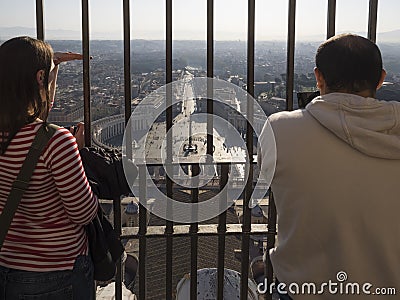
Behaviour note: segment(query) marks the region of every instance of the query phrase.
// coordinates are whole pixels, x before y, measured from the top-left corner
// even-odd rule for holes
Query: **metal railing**
[[[218,263],[217,288],[219,300],[223,300],[225,236],[236,234],[241,235],[242,244],[241,255],[241,279],[241,300],[247,299],[249,264],[249,249],[250,235],[261,232],[267,235],[267,250],[275,246],[276,214],[272,193],[269,200],[269,208],[268,229],[263,225],[251,224],[251,212],[248,206],[251,197],[253,168],[252,155],[249,154],[250,166],[247,170],[249,180],[246,185],[243,204],[243,226],[226,226],[226,211],[219,216],[217,231],[214,227],[200,226],[196,223],[190,225],[189,230],[176,225],[171,221],[166,221],[166,226],[149,231],[147,227],[147,209],[140,204],[139,217],[139,229],[127,228],[122,238],[135,238],[139,240],[139,299],[146,299],[146,243],[148,238],[165,238],[166,258],[166,275],[165,280],[166,290],[165,299],[173,299],[173,262],[172,264],[174,238],[182,235],[190,237],[191,245],[191,277],[190,296],[191,300],[197,299],[197,255],[198,237],[203,235],[218,236]],[[88,0],[82,0],[82,26],[83,56],[84,119],[86,132],[91,132],[90,95],[89,36],[89,5]],[[295,42],[296,0],[288,0],[287,72],[286,81],[286,110],[293,110],[294,68]],[[123,0],[124,63],[125,111],[125,120],[127,124],[131,113],[131,65],[130,34],[130,0]],[[255,0],[248,0],[247,77],[248,94],[254,95],[254,60],[255,30]],[[207,76],[212,78],[214,73],[214,0],[206,0],[207,4]],[[166,0],[166,83],[172,82],[172,0]],[[375,42],[376,36],[378,0],[369,0],[368,38]],[[328,4],[327,21],[327,39],[335,34],[336,0],[327,0]],[[36,0],[36,12],[37,38],[44,39],[43,10],[43,0]],[[121,208],[119,199],[114,199],[114,214],[116,231],[121,235]],[[116,278],[116,299],[122,299],[122,267],[120,261]],[[171,90],[167,96],[166,129],[167,133],[172,126]],[[212,135],[212,119],[209,118],[207,128],[207,153],[212,155],[213,140]],[[221,164],[220,190],[225,186],[228,176],[228,164]],[[268,282],[272,282],[273,272],[267,251],[265,272]],[[169,132],[167,139],[167,163],[172,162],[172,140]],[[168,197],[173,198],[173,182],[167,175],[166,182],[166,193]],[[144,166],[139,169],[139,184],[146,184],[146,170]],[[209,115],[213,115],[213,107],[212,94],[208,92],[207,111]],[[253,138],[248,138],[246,143],[249,153],[253,151]],[[198,190],[192,189],[192,202],[198,202]],[[253,129],[248,121],[247,126],[247,137],[253,137]],[[253,118],[253,107],[249,104],[246,111],[249,118]],[[146,189],[141,189],[139,198],[146,199]],[[91,145],[90,135],[85,135],[86,145]],[[266,294],[264,299],[272,299],[272,295]],[[211,83],[207,91],[213,91]]]

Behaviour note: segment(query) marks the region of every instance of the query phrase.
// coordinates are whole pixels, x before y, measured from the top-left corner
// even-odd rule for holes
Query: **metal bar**
[[[172,82],[172,0],[166,0],[166,82],[167,84]]]
[[[172,109],[172,85],[171,87],[172,79],[172,0],[166,0],[166,81],[167,87],[166,94],[167,92],[166,105],[166,123],[167,145],[166,161],[167,163],[166,187],[167,197],[173,199],[173,181],[169,176],[172,172],[171,164],[172,160],[172,130],[173,122]],[[173,296],[173,265],[172,261],[173,253],[173,221],[166,221],[166,227],[165,231],[166,239],[166,300],[172,300]],[[167,207],[167,213],[169,216],[173,209],[169,200]]]
[[[197,258],[198,250],[198,237],[197,233],[198,229],[198,223],[192,223],[190,226],[191,253],[191,261],[190,284],[190,300],[197,300],[197,268],[198,262]],[[198,164],[192,164],[191,167],[191,174],[193,178],[193,182],[194,186],[198,186],[198,176],[200,172],[200,168]],[[191,191],[192,200],[191,198],[191,203],[198,203],[199,189],[194,187]],[[192,206],[192,219],[197,219],[198,213],[197,206]]]
[[[248,25],[247,48],[247,92],[252,96],[254,96],[254,60],[255,38],[255,0],[248,0]],[[253,105],[250,105],[252,111],[253,109]],[[249,107],[249,100],[248,105]]]
[[[131,100],[132,96],[131,85],[131,60],[130,55],[131,51],[130,44],[130,0],[123,0],[123,10],[124,32],[124,84],[125,106],[125,123],[127,124],[131,115]]]
[[[224,286],[224,266],[225,250],[226,224],[227,214],[226,209],[218,218],[219,223],[218,226],[218,254],[217,277],[218,282],[217,289],[217,300],[223,300],[224,292],[223,294]],[[229,164],[221,164],[220,191],[220,204],[222,207],[226,207],[227,199],[227,191],[222,192],[228,181]]]
[[[214,0],[207,0],[207,78],[213,78],[214,76],[214,19]],[[207,82],[207,155],[212,156],[213,154],[213,81],[210,79]]]
[[[130,0],[123,0],[123,19],[124,41],[124,92],[125,100],[125,125],[127,125],[129,121],[132,112],[131,105],[132,92],[131,89],[131,60],[130,53],[131,55],[130,36]],[[126,131],[125,139],[125,143],[130,147],[126,147],[126,156],[132,159],[132,147],[129,145],[132,145],[132,131],[130,129]]]
[[[198,236],[207,237],[214,236],[218,236],[218,224],[200,224],[198,228]],[[166,226],[148,226],[146,236],[148,238],[165,238],[165,230]],[[251,235],[258,235],[262,234],[267,235],[275,235],[277,232],[268,232],[268,224],[251,224]],[[123,239],[139,239],[139,232],[138,227],[123,227],[122,230],[123,233],[121,237]],[[173,237],[187,237],[190,233],[190,225],[175,225],[174,228]],[[226,224],[226,236],[240,235],[242,232],[242,224]]]
[[[129,119],[130,115],[131,84],[130,75],[130,39],[129,0],[123,0],[124,42],[124,68],[125,108],[125,122],[127,123]],[[122,227],[121,220],[121,201],[119,197],[114,200],[114,227],[117,234],[121,236]],[[121,258],[117,264],[117,268],[115,284],[115,296],[117,300],[122,300],[122,283],[123,279],[122,268],[122,263]],[[127,154],[130,158],[132,155],[131,147],[127,147]],[[128,140],[128,145],[132,145],[129,141],[129,139]],[[128,132],[131,133],[130,129]]]
[[[375,43],[376,42],[377,30],[377,18],[378,4],[378,0],[370,0],[369,5],[369,10],[368,29],[368,38]]]
[[[246,172],[248,176],[244,192],[243,211],[242,237],[241,258],[241,279],[240,300],[247,300],[248,294],[249,256],[250,237],[251,227],[251,209],[248,207],[253,189],[253,130],[252,126],[254,114],[254,105],[253,101],[254,91],[254,63],[255,41],[255,0],[248,0],[248,26],[247,49],[247,93],[250,95],[247,100],[247,109],[246,113],[247,119],[246,137],[247,157]]]
[[[147,228],[147,209],[142,205],[143,201],[146,201],[147,192],[146,179],[146,166],[144,165],[139,167],[139,183],[141,187],[139,191],[139,197],[140,201],[139,206],[139,230],[138,234],[139,238],[139,300],[146,300],[146,263],[146,246],[147,242],[146,238]]]
[[[289,0],[288,28],[287,54],[287,61],[286,84],[286,110],[293,111],[293,101],[294,79],[294,67],[295,45],[295,22],[296,4],[296,0]]]
[[[276,232],[276,228],[277,214],[273,194],[270,189],[268,208],[268,225],[267,246],[267,251],[264,252],[263,260],[264,262],[264,273],[267,279],[268,284],[273,283],[273,271],[272,264],[270,258],[269,252],[275,245],[276,235],[275,237]],[[272,300],[272,294],[268,291],[265,295],[265,300]]]
[[[212,78],[214,77],[214,45],[214,0],[207,0],[207,77]]]
[[[43,4],[43,0],[36,0],[36,23],[37,39],[42,40],[44,40],[44,23]]]
[[[173,278],[172,270],[173,266],[172,260],[173,254],[173,239],[172,235],[174,230],[173,225],[168,225],[173,223],[169,221],[167,221],[167,226],[164,233],[163,234],[164,238],[166,235],[166,299],[172,299],[173,293],[173,284],[172,286]]]
[[[85,136],[85,146],[91,146],[91,116],[90,93],[90,69],[89,62],[90,58],[89,51],[89,15],[88,0],[82,0],[82,27],[83,63],[83,81],[84,103],[84,129],[86,133]]]
[[[336,0],[328,0],[328,4],[327,23],[327,39],[335,35],[335,31],[336,13]]]
[[[114,229],[117,235],[121,236],[122,229],[121,218],[121,201],[118,197],[116,200],[115,198],[113,202],[114,222]],[[122,300],[122,282],[123,278],[122,273],[122,263],[121,258],[120,258],[117,263],[117,268],[115,278],[115,299],[118,300]]]

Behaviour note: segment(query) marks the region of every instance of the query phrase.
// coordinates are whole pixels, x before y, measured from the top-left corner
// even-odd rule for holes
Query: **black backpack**
[[[129,185],[126,180],[122,164],[122,152],[116,149],[105,149],[97,147],[84,147],[80,151],[83,166],[90,185],[93,191],[99,198],[106,199],[119,199],[121,195],[126,195],[130,193]],[[97,214],[93,221],[86,226],[88,236],[90,253],[94,264],[94,280],[107,281],[114,277],[116,270],[116,264],[124,252],[124,248],[119,237],[114,230],[112,225],[106,217],[100,205]],[[131,170],[133,178],[137,177],[137,168],[132,164]]]
[[[90,254],[94,265],[94,280],[105,281],[111,280],[114,276],[116,271],[116,263],[121,257],[124,251],[124,247],[121,242],[112,225],[105,216],[100,205],[96,216],[86,227],[88,237]]]
[[[119,199],[121,195],[127,195],[131,192],[125,176],[122,163],[122,152],[116,149],[105,149],[97,147],[85,147],[80,150],[83,166],[87,177],[94,193],[101,199]],[[134,180],[137,176],[138,172],[136,167],[132,163],[129,168],[129,176]]]

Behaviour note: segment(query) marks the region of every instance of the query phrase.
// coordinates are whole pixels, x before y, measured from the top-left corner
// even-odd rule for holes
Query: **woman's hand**
[[[83,55],[78,53],[68,52],[54,52],[53,55],[53,59],[54,67],[51,72],[49,80],[50,86],[49,93],[52,104],[54,101],[56,88],[56,84],[58,72],[58,68],[60,63],[75,60],[81,60],[83,59]],[[90,59],[92,58],[91,56]]]
[[[78,150],[82,149],[85,145],[84,134],[84,124],[85,123],[81,122],[76,125],[77,126],[72,126],[70,129],[70,131],[74,136],[76,138],[76,142],[78,146]]]
[[[53,61],[55,65],[57,65],[63,62],[65,62],[75,60],[81,60],[83,59],[83,55],[78,53],[68,52],[54,52],[53,57]]]

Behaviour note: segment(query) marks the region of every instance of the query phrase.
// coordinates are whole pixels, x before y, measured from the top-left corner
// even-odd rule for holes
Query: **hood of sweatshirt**
[[[400,102],[392,101],[382,101],[372,98],[366,98],[352,94],[338,93],[331,93],[315,98],[311,103],[307,105],[306,109],[318,122],[352,147],[365,154],[373,157],[389,159],[400,159]]]

